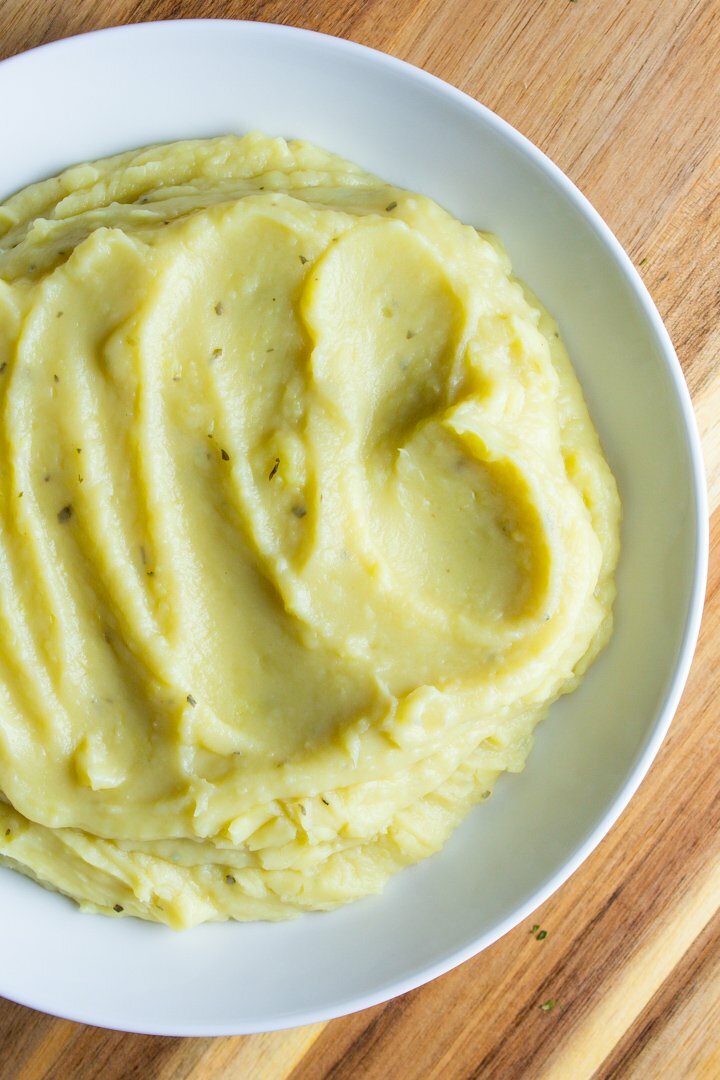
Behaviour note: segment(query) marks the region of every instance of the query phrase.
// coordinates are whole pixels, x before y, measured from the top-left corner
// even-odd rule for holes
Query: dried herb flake
[[[116,903],[113,908],[114,912],[121,913],[124,909],[122,905],[118,903]]]
[[[232,885],[236,884],[236,878],[231,874],[225,874],[225,881],[228,885]]]
[[[275,458],[274,463],[268,477],[269,480],[272,480],[278,471],[280,462],[280,458]]]
[[[224,310],[224,306],[222,301],[218,301],[214,306],[214,311],[218,316],[223,314]]]
[[[542,930],[536,935],[536,940],[540,941],[545,939],[547,936],[547,932],[546,930]]]
[[[188,694],[186,699],[188,703],[192,707],[196,707],[197,703],[196,699],[194,698],[192,694]]]
[[[225,449],[221,449],[221,457],[223,461],[227,461],[231,460],[229,455]]]
[[[556,1002],[555,999],[549,999],[538,1007],[543,1011],[548,1012],[553,1010],[556,1006]],[[574,3],[574,0],[570,1]]]
[[[387,213],[395,209],[398,205],[396,201],[393,201],[387,205],[385,209]]]
[[[65,506],[58,512],[57,517],[58,521],[62,524],[66,523],[72,518],[73,514],[73,507],[69,504]]]

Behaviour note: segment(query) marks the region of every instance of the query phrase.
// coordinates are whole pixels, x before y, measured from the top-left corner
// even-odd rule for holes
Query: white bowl
[[[481,105],[420,70],[349,42],[274,25],[212,21],[127,26],[63,41],[0,63],[0,100],[4,102],[0,197],[75,162],[158,141],[257,129],[308,139],[348,157],[392,181],[431,195],[461,219],[497,233],[506,243],[516,269],[558,318],[622,494],[625,518],[614,638],[577,692],[557,705],[541,726],[525,773],[500,780],[494,798],[471,814],[442,853],[394,878],[383,896],[283,924],[207,925],[181,935],[151,924],[83,915],[68,901],[7,870],[0,871],[0,925],[4,926],[0,994],[39,1009],[98,1025],[141,1032],[189,1035],[237,1034],[309,1023],[372,1005],[431,979],[486,947],[528,915],[579,866],[617,818],[646,772],[670,723],[687,675],[700,618],[707,568],[707,516],[700,450],[688,393],[668,336],[637,273],[611,233],[576,188],[531,144]]]

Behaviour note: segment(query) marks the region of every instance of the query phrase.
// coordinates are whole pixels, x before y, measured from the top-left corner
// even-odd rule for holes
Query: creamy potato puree
[[[459,223],[428,198],[392,187],[314,146],[253,135],[157,146],[74,168],[20,192],[0,207],[0,852],[5,862],[88,908],[189,927],[205,920],[279,918],[307,909],[326,909],[381,889],[391,873],[438,850],[474,802],[489,797],[498,774],[523,768],[535,725],[555,698],[571,689],[610,634],[619,520],[618,496],[554,322],[514,278],[499,242]]]

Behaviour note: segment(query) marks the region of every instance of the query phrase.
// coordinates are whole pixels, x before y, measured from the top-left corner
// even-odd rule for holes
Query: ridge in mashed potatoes
[[[0,207],[0,858],[92,910],[130,914],[184,928],[209,919],[278,919],[306,909],[326,909],[380,890],[393,872],[437,851],[474,802],[489,795],[500,772],[521,770],[537,723],[553,700],[572,688],[610,634],[619,520],[619,499],[554,322],[515,278],[500,243],[455,220],[428,198],[394,188],[314,146],[254,134],[155,147],[76,167],[17,194]]]

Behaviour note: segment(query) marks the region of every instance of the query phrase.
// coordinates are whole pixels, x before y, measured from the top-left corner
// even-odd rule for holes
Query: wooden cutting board
[[[207,0],[0,0],[0,58],[69,34],[129,21],[185,17],[233,17],[288,23],[347,37],[394,54],[433,72],[477,97],[535,141],[587,194],[639,266],[675,342],[694,400],[705,444],[713,516],[710,584],[700,645],[682,705],[661,753],[629,809],[590,859],[535,916],[478,957],[424,988],[355,1016],[288,1032],[239,1038],[177,1039],[110,1033],[43,1016],[9,1002],[0,1002],[0,1077],[4,1080],[87,1078],[234,1078],[262,1080],[481,1078],[582,1080],[587,1077],[720,1078],[720,610],[720,372],[720,0]],[[548,932],[542,941],[529,931],[535,922]]]

